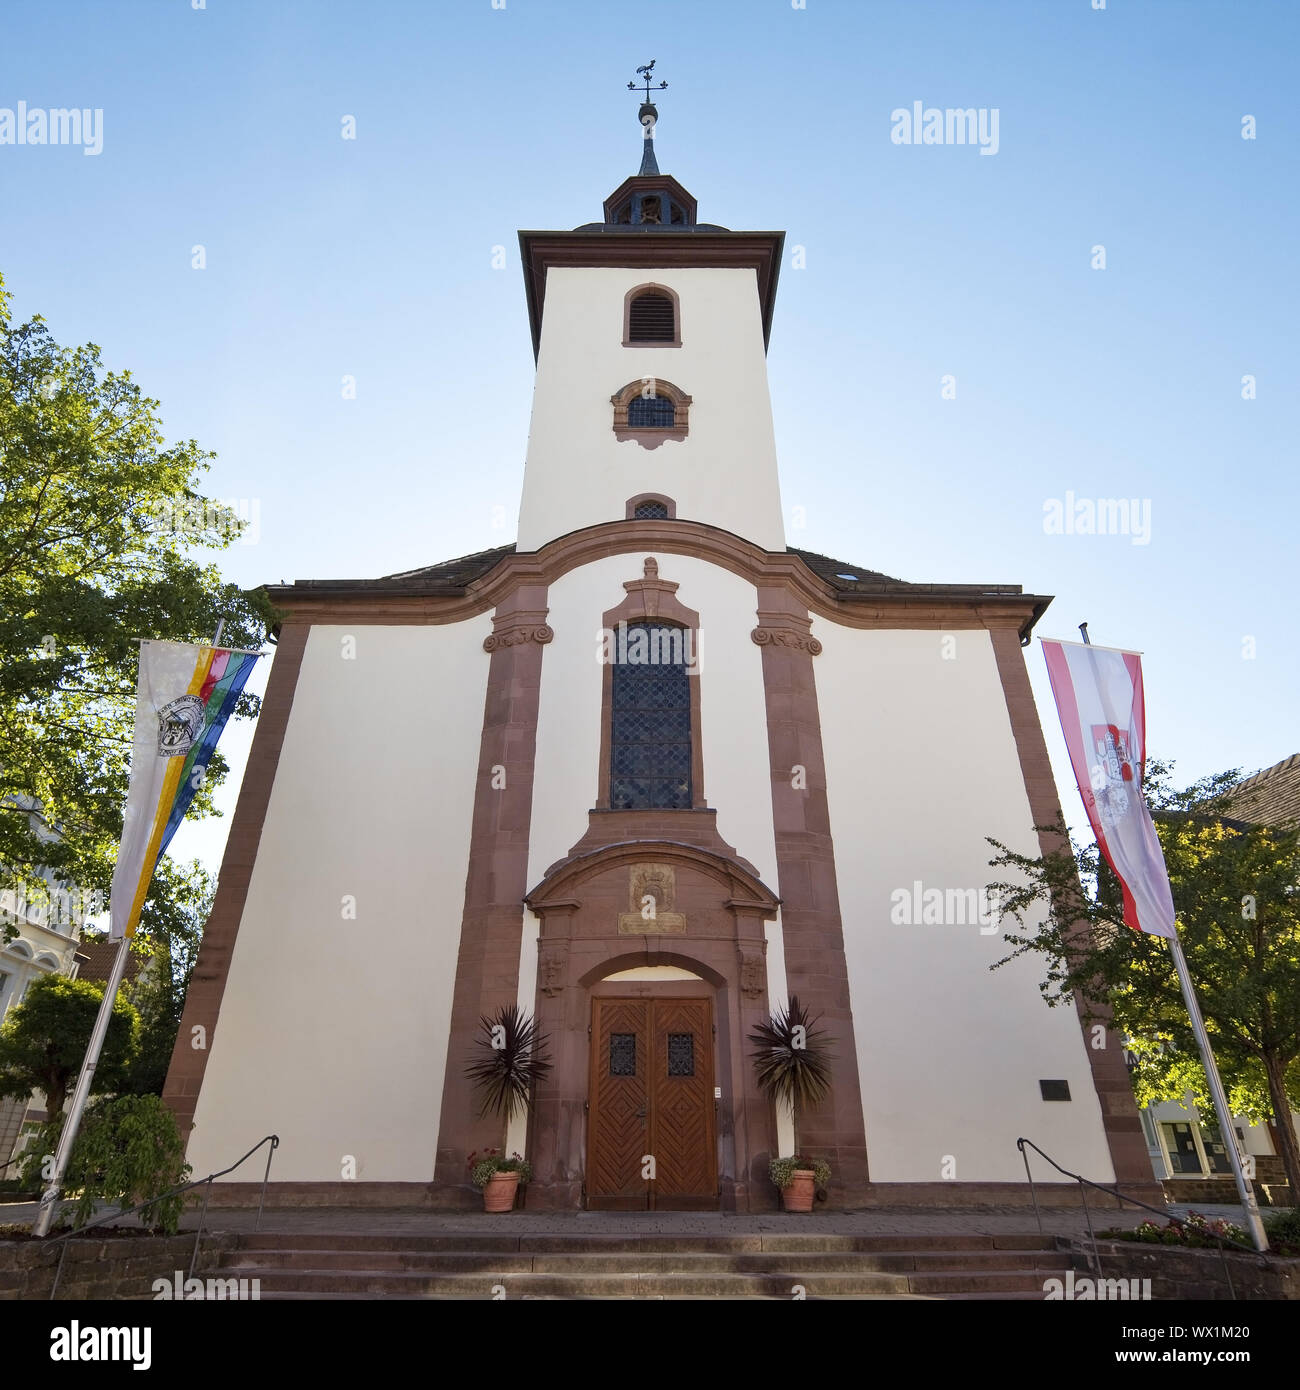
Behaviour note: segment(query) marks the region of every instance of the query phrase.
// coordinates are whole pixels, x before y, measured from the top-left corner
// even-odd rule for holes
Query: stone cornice
[[[748,911],[775,914],[782,900],[739,861],[705,846],[661,839],[645,839],[628,842],[617,842],[585,850],[579,845],[570,855],[548,869],[544,878],[526,896],[524,901],[531,910],[543,916],[554,908],[568,908],[574,895],[569,890],[601,870],[653,860],[675,865],[690,864],[726,887],[729,893],[728,902],[734,901]]]
[[[768,340],[784,239],[784,232],[691,229],[657,230],[600,228],[574,231],[519,231],[519,238],[535,357],[539,350],[547,271],[552,266],[613,266],[651,270],[704,267],[746,268],[755,270],[765,346]]]
[[[757,586],[783,588],[815,617],[850,628],[1013,629],[1024,639],[1051,599],[1007,586],[901,584],[843,592],[818,577],[796,553],[768,551],[720,528],[684,520],[613,521],[570,533],[533,552],[510,552],[488,573],[458,593],[424,592],[410,582],[359,581],[273,587],[271,599],[286,612],[288,623],[442,624],[460,622],[495,609],[520,585],[548,586],[570,571],[608,556],[637,552],[692,556],[717,565]],[[762,627],[772,626],[764,612]],[[544,613],[534,626],[543,626]]]

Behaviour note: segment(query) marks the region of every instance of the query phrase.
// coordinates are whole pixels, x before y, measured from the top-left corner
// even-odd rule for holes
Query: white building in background
[[[60,896],[58,886],[51,881],[52,902],[6,890],[0,893],[0,936],[10,927],[17,934],[0,946],[0,1024],[11,1009],[21,1003],[32,980],[44,975],[58,973],[75,974],[75,956],[81,933],[82,917],[79,913],[64,914],[59,905],[69,900]],[[22,1128],[29,1101],[5,1099],[0,1100],[0,1165],[8,1161]],[[0,1177],[12,1177],[12,1170],[0,1171]]]
[[[403,1201],[471,1202],[466,1155],[508,1143],[533,1161],[529,1206],[771,1208],[768,1159],[793,1147],[790,1116],[765,1100],[754,1079],[749,1033],[793,995],[820,1017],[835,1050],[830,1095],[800,1122],[799,1148],[830,1160],[836,1200],[954,1203],[993,1199],[1025,1178],[1016,1138],[1028,1136],[1067,1168],[1150,1195],[1152,1176],[1118,1038],[1085,1036],[1074,1013],[1043,1006],[1032,960],[989,972],[1005,948],[987,901],[988,835],[1031,854],[1060,810],[1021,649],[1050,600],[1011,585],[911,583],[786,544],[766,364],[784,234],[699,223],[694,196],[656,166],[649,103],[642,168],[608,197],[599,223],[519,235],[537,372],[517,544],[376,580],[302,581],[270,591],[286,616],[166,1088],[197,1172],[220,1168],[268,1132],[281,1136],[272,1179],[322,1201]],[[525,1123],[485,1118],[464,1069],[483,1017],[515,1003],[537,1018],[553,1061]]]

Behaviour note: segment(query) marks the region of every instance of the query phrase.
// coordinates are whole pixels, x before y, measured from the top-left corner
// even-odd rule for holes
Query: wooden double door
[[[586,1180],[587,1205],[594,1209],[712,1209],[717,1203],[712,1001],[707,998],[597,998],[593,1002]]]

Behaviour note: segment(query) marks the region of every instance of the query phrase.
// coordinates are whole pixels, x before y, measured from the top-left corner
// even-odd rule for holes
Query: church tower
[[[519,548],[532,550],[576,528],[624,518],[632,499],[672,498],[672,515],[724,529],[774,551],[785,547],[765,357],[784,237],[783,232],[735,231],[698,221],[696,199],[674,178],[659,172],[653,144],[657,116],[648,88],[639,112],[644,135],[641,167],[605,200],[602,220],[565,232],[524,231],[519,234],[537,369],[519,525]]]
[[[272,1186],[295,1203],[474,1205],[468,1157],[487,1148],[518,1150],[533,1163],[528,1208],[773,1210],[768,1163],[795,1152],[829,1162],[836,1205],[1000,1203],[1024,1180],[1016,1138],[1029,1137],[1075,1172],[1157,1196],[1118,1038],[1042,1003],[1032,960],[989,971],[1006,950],[988,883],[988,836],[1032,856],[1060,812],[1021,649],[1050,600],[1009,584],[913,583],[785,544],[765,361],[784,234],[699,223],[695,197],[657,166],[649,64],[644,73],[641,166],[607,198],[601,222],[519,235],[537,372],[517,543],[375,579],[301,581],[268,589],[285,618],[166,1086],[196,1172],[215,1171],[265,1133],[280,1135]],[[754,1034],[796,998],[829,1048],[829,1089],[797,1114],[765,1093],[754,1064]],[[514,1010],[537,1024],[548,1066],[512,1117],[492,1110],[476,1077],[493,1027]],[[239,1173],[220,1184],[226,1200],[239,1199]]]

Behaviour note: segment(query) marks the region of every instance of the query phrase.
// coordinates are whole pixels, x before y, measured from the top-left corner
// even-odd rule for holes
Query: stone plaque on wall
[[[675,903],[675,871],[671,865],[642,863],[631,866],[629,873],[629,911],[618,916],[618,933],[629,935],[653,935],[686,934],[686,917],[673,910]]]

